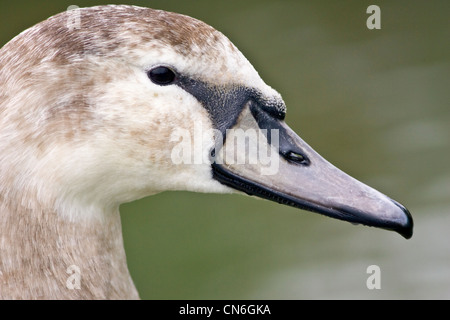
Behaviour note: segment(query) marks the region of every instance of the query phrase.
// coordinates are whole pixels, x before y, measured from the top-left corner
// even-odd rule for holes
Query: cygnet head
[[[0,191],[4,198],[21,200],[26,207],[38,202],[42,208],[51,208],[67,219],[101,219],[106,209],[165,190],[186,190],[204,192],[242,192],[289,205],[318,212],[335,218],[397,231],[407,237],[412,235],[412,219],[405,208],[382,194],[350,177],[327,162],[293,132],[284,122],[286,108],[281,96],[263,81],[250,63],[226,36],[204,23],[183,15],[133,6],[101,6],[73,10],[57,15],[23,32],[3,47],[0,52]],[[261,155],[261,149],[269,155],[269,163]],[[243,141],[244,149],[239,149],[239,141]],[[242,131],[247,136],[239,140]]]

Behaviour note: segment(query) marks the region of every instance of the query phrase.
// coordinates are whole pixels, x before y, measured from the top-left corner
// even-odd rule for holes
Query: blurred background
[[[259,1],[174,1],[28,1],[0,1],[0,46],[25,29],[73,5],[84,6],[113,3],[133,4],[182,13],[203,20],[228,36],[252,63],[266,82],[281,93],[288,107],[287,122],[297,133],[328,160],[344,171],[404,204],[411,212],[415,221],[415,234],[409,241],[392,232],[353,225],[308,212],[245,196],[166,192],[121,206],[124,238],[130,271],[142,299],[450,299],[450,137],[450,2],[446,1]],[[381,30],[368,30],[366,9],[371,3],[381,7]],[[381,268],[381,290],[369,290],[366,285],[367,267],[375,264]]]

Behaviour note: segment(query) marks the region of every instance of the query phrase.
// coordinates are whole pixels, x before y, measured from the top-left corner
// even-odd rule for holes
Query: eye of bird
[[[164,66],[158,66],[147,72],[148,76],[153,83],[163,86],[171,84],[175,81],[176,77],[176,73],[169,68]]]

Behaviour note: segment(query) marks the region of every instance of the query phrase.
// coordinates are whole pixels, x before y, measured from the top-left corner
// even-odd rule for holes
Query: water
[[[287,123],[303,138],[333,164],[407,206],[415,219],[415,233],[411,241],[391,232],[350,224],[269,202],[236,195],[212,195],[181,192],[167,192],[122,206],[123,228],[130,270],[142,297],[146,299],[393,299],[450,299],[450,165],[450,97],[449,90],[450,58],[448,13],[450,8],[448,1],[408,2],[376,1],[381,8],[382,30],[368,30],[365,25],[367,4],[360,1],[276,1],[233,1],[217,3],[207,1],[183,2],[147,1],[144,5],[187,14],[205,21],[226,34],[246,55],[267,82],[282,94],[288,107]],[[84,6],[87,2],[50,1],[46,8],[32,1],[24,1],[20,8],[16,3],[0,4],[1,44],[27,27],[73,4]],[[366,285],[369,265],[379,265],[381,272],[381,289],[369,290]]]

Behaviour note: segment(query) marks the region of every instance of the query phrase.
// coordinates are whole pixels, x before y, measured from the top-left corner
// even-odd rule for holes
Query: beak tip
[[[403,220],[395,230],[396,231],[406,239],[410,239],[412,237],[413,233],[413,228],[414,224],[412,216],[408,209],[399,203],[393,200],[392,200],[396,206],[400,208],[402,210],[404,218]]]

